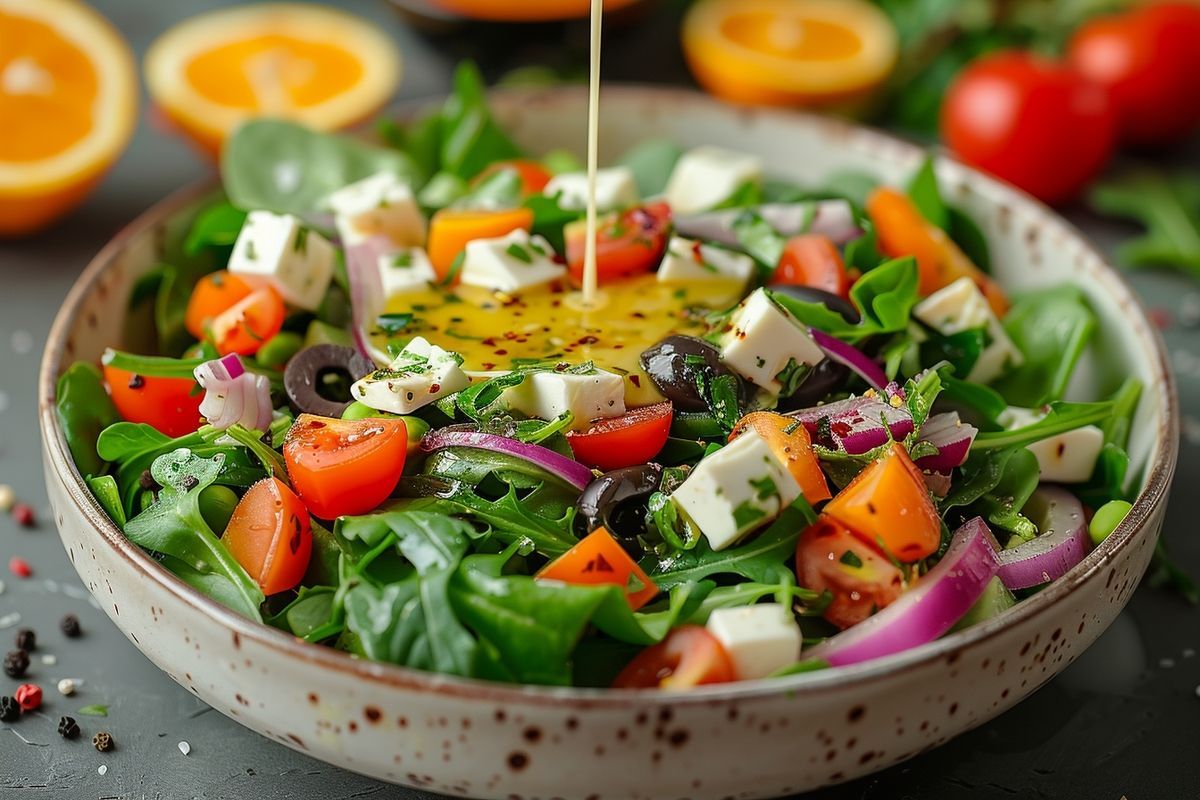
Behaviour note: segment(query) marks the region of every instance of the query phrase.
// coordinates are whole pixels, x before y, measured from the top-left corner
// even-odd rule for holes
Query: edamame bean
[[[304,345],[304,339],[299,333],[285,331],[277,334],[263,344],[256,355],[257,362],[262,366],[268,368],[276,368],[284,366]]]
[[[228,487],[220,485],[211,485],[201,490],[198,499],[200,513],[213,532],[219,536],[223,533],[239,501],[237,494]]]
[[[1089,525],[1089,534],[1094,545],[1100,545],[1115,529],[1126,516],[1132,508],[1131,504],[1122,500],[1113,500],[1097,509]]]

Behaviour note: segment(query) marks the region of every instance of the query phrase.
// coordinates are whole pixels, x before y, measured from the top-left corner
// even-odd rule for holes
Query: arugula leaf
[[[1145,170],[1124,175],[1119,178],[1101,183],[1092,190],[1089,201],[1101,213],[1130,218],[1137,221],[1146,229],[1143,235],[1120,246],[1117,251],[1120,260],[1132,267],[1162,266],[1173,267],[1200,277],[1200,175],[1188,173],[1167,174]]]
[[[564,209],[560,206],[557,198],[536,193],[525,199],[522,205],[532,211],[534,216],[530,234],[543,236],[556,252],[562,254],[566,252],[564,229],[567,224],[583,218],[583,212]]]
[[[927,157],[911,179],[907,191],[909,197],[925,219],[944,231],[948,231],[950,222],[949,211],[940,191],[932,157]]]
[[[493,210],[514,207],[520,205],[523,185],[521,177],[515,168],[501,168],[482,178],[453,202],[456,208]]]
[[[303,585],[300,589],[296,598],[277,614],[266,620],[266,623],[311,642],[319,642],[337,635],[344,627],[344,621],[340,619],[336,599],[336,587],[316,585],[318,586]]]
[[[459,64],[453,78],[453,88],[440,113],[440,166],[442,170],[469,180],[494,162],[518,157],[522,153],[495,122],[487,106],[485,90],[481,74],[473,62],[465,61]]]
[[[203,209],[197,216],[183,244],[184,252],[195,257],[207,248],[221,248],[233,246],[248,215],[247,211],[237,208],[223,198]]]
[[[649,197],[663,192],[676,163],[683,153],[683,149],[673,139],[644,139],[620,157],[617,161],[617,165],[626,166],[632,170],[641,196]]]
[[[1011,430],[978,433],[971,447],[971,453],[1016,446],[1023,446],[1062,433],[1088,425],[1099,424],[1113,412],[1113,403],[1109,401],[1089,403],[1073,403],[1060,401],[1049,404],[1050,412],[1032,424]]]
[[[94,365],[84,362],[74,362],[59,378],[56,385],[56,413],[74,463],[84,476],[98,475],[104,471],[108,460],[97,452],[97,441],[104,429],[122,419],[105,388],[101,373]]]
[[[851,298],[863,318],[856,324],[848,322],[840,315],[820,303],[801,301],[781,293],[769,292],[773,299],[801,322],[851,343],[855,343],[876,335],[896,333],[907,330],[911,310],[918,300],[918,279],[916,263],[910,256],[888,261],[867,272],[850,290]]]
[[[1016,301],[1006,316],[1003,324],[1006,332],[1025,357],[1024,363],[996,382],[996,388],[1011,405],[1034,407],[1062,398],[1079,359],[1096,329],[1097,320],[1083,293],[1077,286],[1064,285],[1024,296]]]

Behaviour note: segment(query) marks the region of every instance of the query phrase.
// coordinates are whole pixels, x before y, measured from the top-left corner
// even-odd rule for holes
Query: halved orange
[[[317,130],[338,130],[372,116],[387,102],[398,84],[402,59],[391,41],[367,21],[334,9],[313,5],[281,3],[237,7],[201,14],[170,29],[152,44],[145,57],[144,70],[150,94],[167,117],[206,151],[216,156],[225,137],[247,119],[260,116],[295,120]]]
[[[40,229],[78,204],[123,151],[136,125],[138,91],[134,61],[126,44],[104,18],[77,0],[0,0],[0,236],[22,235]]]
[[[832,105],[857,100],[879,86],[895,67],[899,46],[897,33],[886,13],[865,0],[700,0],[688,11],[681,31],[685,54],[695,78],[712,94],[738,103],[780,105]]]

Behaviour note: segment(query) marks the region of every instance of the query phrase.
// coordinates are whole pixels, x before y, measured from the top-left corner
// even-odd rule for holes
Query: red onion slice
[[[738,247],[739,243],[734,230],[734,221],[749,209],[756,212],[773,228],[783,236],[792,236],[807,232],[825,235],[838,245],[843,245],[861,235],[863,231],[859,228],[850,205],[845,200],[825,200],[817,202],[769,203],[750,208],[736,208],[675,217],[674,223],[677,233],[683,236]]]
[[[421,449],[427,453],[448,447],[471,447],[510,455],[529,462],[564,480],[582,491],[594,479],[591,470],[583,464],[542,446],[526,443],[507,437],[475,431],[445,428],[429,432],[421,441]]]
[[[1023,589],[1049,582],[1060,577],[1081,561],[1092,548],[1082,503],[1069,492],[1057,486],[1042,485],[1031,496],[1022,511],[1036,523],[1040,532],[1034,539],[1012,548],[1001,551],[998,575],[1009,589]]]
[[[938,448],[938,453],[917,460],[916,464],[924,470],[948,471],[963,464],[968,456],[971,446],[978,431],[975,427],[960,420],[956,411],[932,415],[921,428],[919,441],[927,442]]]
[[[850,665],[894,654],[931,642],[946,633],[975,603],[999,568],[998,545],[982,518],[977,517],[968,521],[955,532],[949,548],[941,560],[910,589],[889,605],[874,615],[806,652],[804,656],[824,660],[833,666]]]
[[[236,354],[230,354],[219,359],[208,361],[195,368],[194,373],[195,379],[206,392],[198,408],[202,416],[214,427],[220,430],[226,430],[234,424],[240,424],[249,429],[264,431],[268,429],[272,420],[273,410],[270,397],[270,382],[266,376],[248,372]]]
[[[854,347],[820,330],[813,328],[808,331],[814,341],[830,359],[847,367],[864,380],[868,385],[877,390],[882,390],[889,384],[885,372],[875,361]]]
[[[352,330],[355,346],[361,355],[382,366],[389,362],[387,355],[371,344],[367,328],[383,309],[386,300],[383,296],[383,288],[378,268],[379,258],[396,248],[388,237],[383,235],[375,235],[345,248],[345,256],[352,314]]]
[[[835,447],[851,455],[859,455],[887,443],[891,438],[900,441],[913,432],[915,426],[906,406],[897,407],[873,397],[854,397],[844,400],[791,412],[786,415],[800,420],[816,442],[822,442],[822,420],[829,419],[828,431]]]

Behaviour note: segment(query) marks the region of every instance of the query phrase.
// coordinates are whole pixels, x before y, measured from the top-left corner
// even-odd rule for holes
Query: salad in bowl
[[[512,683],[678,689],[846,666],[898,653],[994,616],[1063,576],[1122,520],[1134,479],[1125,445],[1142,386],[1132,377],[1109,396],[1065,401],[1076,363],[1098,328],[1086,295],[1071,284],[1011,297],[988,275],[989,242],[971,218],[944,198],[928,163],[900,187],[848,172],[819,187],[780,181],[755,153],[649,139],[597,173],[596,296],[582,296],[587,176],[570,153],[522,154],[487,111],[476,74],[464,66],[446,106],[410,126],[382,125],[377,144],[316,133],[280,121],[249,122],[230,140],[222,161],[223,191],[180,219],[172,258],[137,282],[128,301],[140,348],[108,349],[99,363],[76,362],[58,379],[58,418],[78,470],[116,526],[182,581],[246,617],[361,658],[446,674]]]

